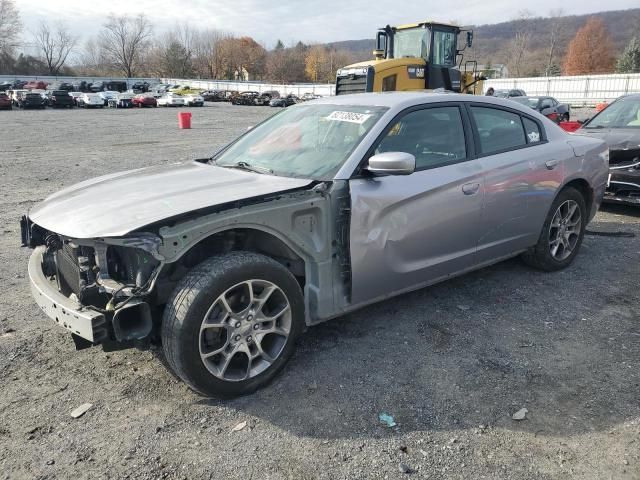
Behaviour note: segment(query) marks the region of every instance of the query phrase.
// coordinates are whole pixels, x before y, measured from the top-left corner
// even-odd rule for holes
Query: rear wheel
[[[235,252],[222,256],[214,257],[198,265],[181,280],[166,307],[162,325],[162,341],[167,362],[178,376],[194,390],[206,396],[236,396],[250,393],[267,384],[282,369],[293,353],[296,340],[302,331],[304,323],[304,302],[299,284],[290,272],[280,264],[265,256],[249,252]]]
[[[587,211],[583,195],[577,190],[571,187],[567,187],[558,194],[549,211],[537,244],[526,252],[523,256],[524,261],[531,266],[547,271],[553,271],[563,269],[571,264],[578,252],[584,237],[587,220]]]

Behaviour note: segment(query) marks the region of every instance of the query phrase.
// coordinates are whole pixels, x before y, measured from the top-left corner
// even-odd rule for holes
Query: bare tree
[[[134,76],[140,65],[144,51],[148,46],[152,31],[152,26],[145,15],[141,14],[135,17],[111,15],[99,35],[99,43],[105,59],[129,78]]]
[[[532,33],[531,28],[532,13],[526,10],[522,10],[519,14],[515,22],[516,30],[514,37],[509,47],[508,54],[508,62],[510,71],[514,73],[516,77],[520,76],[523,71],[523,69]]]
[[[59,24],[52,30],[47,23],[42,22],[37,30],[33,35],[34,42],[43,60],[46,64],[50,75],[57,75],[65,63],[69,55],[77,45],[78,38],[68,33],[66,28],[63,24]]]
[[[223,41],[230,38],[230,34],[212,29],[196,32],[193,37],[193,44],[192,48],[193,54],[193,66],[198,76],[208,78],[221,78],[224,74],[224,65],[225,59],[223,53]]]
[[[17,45],[18,43],[18,36],[21,32],[22,26],[20,19],[18,10],[16,9],[14,0],[0,0],[0,55],[10,54]]]
[[[545,76],[550,76],[558,69],[554,61],[558,45],[562,37],[565,26],[564,11],[561,9],[555,9],[550,11],[549,28],[547,54],[545,72]]]

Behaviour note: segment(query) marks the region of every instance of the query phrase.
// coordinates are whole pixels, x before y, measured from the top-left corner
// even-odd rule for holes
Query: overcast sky
[[[536,15],[545,16],[551,9],[562,7],[565,13],[575,15],[600,11],[634,8],[640,6],[637,0],[564,0],[468,0],[464,2],[399,0],[388,1],[370,0],[223,0],[15,0],[27,31],[33,30],[42,18],[64,20],[71,31],[84,37],[94,34],[108,13],[133,15],[144,12],[159,30],[170,28],[177,23],[187,23],[193,27],[214,28],[252,36],[270,49],[278,38],[287,44],[300,40],[306,43],[372,38],[377,28],[389,24],[394,25],[429,19],[443,21],[456,21],[462,24],[478,24],[497,23],[513,19],[521,9],[528,9]]]

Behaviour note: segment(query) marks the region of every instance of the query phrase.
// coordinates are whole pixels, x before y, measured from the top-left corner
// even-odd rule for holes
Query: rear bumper
[[[41,246],[34,249],[28,264],[28,272],[32,294],[36,302],[43,312],[61,326],[76,335],[96,344],[108,338],[107,321],[102,313],[86,308],[73,299],[65,296],[58,291],[56,283],[49,280],[42,271],[42,264],[45,247]]]

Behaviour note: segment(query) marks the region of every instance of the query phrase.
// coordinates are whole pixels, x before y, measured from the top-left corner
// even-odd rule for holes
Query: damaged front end
[[[609,202],[636,205],[640,205],[640,147],[636,148],[610,149],[610,167],[609,178],[605,195],[604,200]]]
[[[22,244],[34,249],[29,264],[29,274],[33,294],[39,306],[47,315],[72,333],[77,348],[84,348],[101,343],[107,349],[114,349],[128,346],[149,337],[153,328],[152,309],[153,301],[151,296],[164,262],[158,251],[161,241],[155,234],[143,233],[121,238],[81,239],[70,238],[48,231],[33,223],[26,216],[21,219]]]

